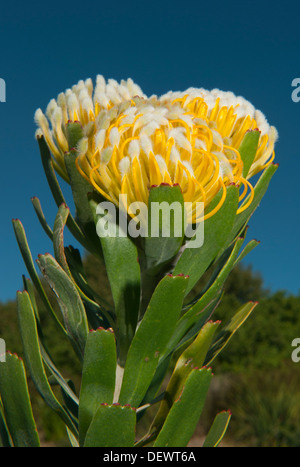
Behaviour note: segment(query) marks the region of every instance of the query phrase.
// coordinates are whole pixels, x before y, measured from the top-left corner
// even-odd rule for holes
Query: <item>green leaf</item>
[[[243,238],[238,238],[231,250],[231,252],[225,263],[219,273],[209,285],[202,293],[201,297],[192,302],[190,307],[180,319],[173,336],[169,343],[168,348],[169,353],[181,340],[185,335],[198,321],[202,322],[202,318],[206,315],[206,309],[210,315],[209,309],[214,308],[218,301],[220,292],[222,289],[226,280],[236,263],[236,260],[244,240]]]
[[[85,349],[80,395],[79,412],[79,433],[80,445],[84,445],[83,444],[87,430],[100,404],[103,403],[111,404],[113,400],[115,388],[116,371],[117,361],[115,337],[111,330],[98,329],[89,333]]]
[[[118,357],[121,364],[124,365],[128,349],[136,328],[140,302],[140,270],[138,262],[138,255],[136,247],[120,226],[115,223],[115,219],[111,216],[109,211],[106,216],[109,221],[108,228],[116,228],[115,232],[106,231],[106,228],[102,221],[103,215],[98,213],[98,202],[92,197],[90,201],[98,234],[100,238],[108,277],[115,306],[115,312],[117,320],[117,341],[119,345],[118,352]],[[102,204],[103,208],[108,205]],[[110,208],[111,203],[107,202]]]
[[[225,411],[220,413],[216,416],[212,426],[206,438],[202,447],[216,447],[219,445],[223,438],[225,434],[231,418],[231,414],[229,411],[225,412]]]
[[[17,292],[18,315],[19,325],[22,341],[27,367],[37,390],[41,396],[49,406],[53,410],[59,415],[75,435],[77,434],[77,430],[69,415],[61,405],[54,395],[49,384],[43,363],[39,341],[34,311],[28,293],[26,292]]]
[[[223,295],[223,291],[219,291],[209,304],[205,308],[205,309],[201,311],[197,317],[197,319],[193,319],[191,323],[194,323],[179,342],[174,350],[175,350],[176,354],[178,352],[192,341],[192,340],[198,333],[202,328],[211,318],[214,312],[219,305]],[[181,330],[182,332],[182,327]]]
[[[192,370],[186,381],[185,385],[179,398],[173,405],[160,432],[159,433],[153,447],[185,447],[189,442],[194,432],[202,412],[212,376],[211,370],[205,368],[200,370],[196,369]]]
[[[239,152],[243,163],[243,177],[246,178],[253,162],[256,155],[257,150],[261,133],[259,130],[249,130],[245,135],[241,144],[239,148]]]
[[[241,307],[237,313],[233,317],[230,321],[220,332],[217,336],[207,355],[205,365],[211,365],[212,362],[222,350],[223,350],[235,333],[246,320],[252,312],[258,303],[250,302]]]
[[[25,232],[22,224],[19,219],[14,219],[12,222],[18,244],[25,264],[32,281],[38,292],[47,310],[50,314],[54,320],[59,329],[65,334],[67,333],[58,319],[53,309],[43,288],[35,268],[30,250],[28,244]]]
[[[87,295],[93,295],[92,290],[84,279],[84,271],[79,252],[72,247],[64,248],[64,230],[69,214],[69,208],[64,204],[62,204],[59,209],[55,220],[53,234],[53,241],[55,258],[60,265],[74,283],[82,300],[85,307],[88,319],[91,323],[92,327],[97,328],[103,324],[108,323],[112,326],[112,320],[102,307]]]
[[[36,426],[33,416],[28,390],[24,365],[22,361],[18,356],[6,353],[6,363],[0,363],[0,391],[5,417],[6,423],[13,441],[14,447],[39,447],[40,444]]]
[[[135,407],[138,407],[144,396],[151,382],[156,370],[160,356],[164,351],[175,329],[180,313],[189,277],[166,275],[158,285],[154,293],[143,318],[135,335],[129,350],[124,372],[123,382],[119,400],[120,404],[130,404]]]
[[[71,246],[67,246],[65,249],[65,253],[68,263],[69,268],[76,283],[84,294],[93,301],[98,301],[100,308],[110,309],[111,305],[105,300],[94,290],[89,285],[81,258],[79,250],[74,248]]]
[[[259,205],[262,199],[266,192],[270,182],[278,167],[277,165],[271,164],[264,171],[256,184],[254,188],[254,197],[252,202],[249,207],[242,212],[237,215],[234,222],[232,230],[230,234],[230,239],[234,239],[245,226],[249,221],[254,212]],[[243,203],[241,207],[245,206],[249,199],[250,194]]]
[[[62,313],[65,327],[73,347],[80,360],[82,360],[86,341],[88,333],[88,324],[85,310],[76,287],[72,280],[68,276],[53,257],[49,254],[39,255],[38,264],[42,273],[56,296],[58,304]]]
[[[229,186],[227,189],[227,195],[223,206],[211,217],[204,221],[204,243],[202,247],[196,249],[192,248],[186,248],[179,259],[175,268],[174,274],[182,273],[190,276],[190,279],[186,294],[191,290],[227,242],[228,237],[232,229],[238,205],[239,192],[237,186]],[[219,193],[213,203],[217,204],[221,195]]]
[[[249,242],[240,254],[238,258],[235,261],[234,266],[235,266],[241,261],[255,248],[260,244],[260,242],[254,239]]]
[[[221,322],[207,322],[190,345],[183,351],[179,357],[166,389],[164,398],[160,405],[159,409],[152,424],[151,431],[156,432],[160,430],[166,418],[168,413],[175,401],[179,398],[185,383],[189,375],[194,368],[201,368],[203,364],[215,333],[220,323]]]
[[[38,311],[33,288],[31,281],[23,276],[24,289],[28,292],[32,307],[34,311],[38,333],[40,350],[42,358],[47,367],[50,371],[58,384],[60,385],[62,390],[65,397],[68,397],[77,408],[78,410],[78,399],[75,394],[70,388],[68,384],[58,370],[54,364],[52,360],[48,349],[45,343],[44,337],[40,323]]]
[[[32,281],[23,275],[22,277],[24,289],[28,292],[34,311],[37,323],[40,325],[40,321],[38,309],[36,301],[35,293]],[[41,328],[39,328],[39,333],[41,330]]]
[[[111,448],[118,447],[134,447],[136,417],[135,410],[128,406],[112,405],[100,405],[87,432],[84,447],[107,447]]]
[[[163,185],[151,188],[149,193],[148,212],[148,234],[144,240],[144,244],[146,268],[154,268],[171,260],[178,252],[182,244],[184,236],[184,199],[180,187],[177,185],[173,186],[161,184]],[[158,216],[158,225],[154,224]]]
[[[76,217],[78,220],[79,224],[89,237],[91,236],[92,240],[99,244],[99,240],[97,237],[93,220],[93,217],[88,198],[88,193],[92,192],[93,188],[91,184],[80,174],[76,166],[75,162],[78,156],[77,150],[72,150],[64,155],[64,159],[67,171],[69,176],[72,193],[76,209]]]
[[[200,312],[203,307],[207,305],[216,294],[223,287],[228,276],[234,267],[236,263],[238,256],[245,239],[245,237],[238,237],[223,253],[214,264],[212,272],[204,288],[185,306],[183,315],[190,318]]]
[[[72,447],[80,447],[77,439],[69,429],[70,428],[66,427],[68,438]]]
[[[50,239],[52,242],[53,236],[53,232],[51,228],[48,224],[47,222],[41,206],[40,200],[36,197],[32,197],[31,200],[36,213],[42,227],[47,235]]]
[[[3,407],[1,400],[1,396],[0,399],[0,439],[2,443],[2,447],[12,447],[13,445],[12,440],[9,433],[6,422],[4,414]],[[1,390],[0,392],[0,397],[1,395]]]
[[[62,204],[66,202],[58,182],[55,172],[53,168],[53,164],[50,152],[48,147],[43,137],[37,137],[38,142],[43,166],[48,183],[54,199],[58,208]],[[74,236],[86,249],[92,253],[94,252],[94,247],[91,243],[86,237],[81,228],[75,220],[71,213],[68,218],[67,225],[70,231]]]
[[[65,253],[64,243],[64,239],[63,235],[65,227],[70,211],[66,204],[62,204],[59,208],[55,219],[53,231],[53,244],[55,259],[67,274],[72,277],[66,258]]]
[[[75,389],[73,386],[73,389],[70,387],[71,381],[66,381],[56,367],[51,358],[49,354],[46,350],[41,342],[39,342],[40,347],[40,351],[43,361],[48,369],[51,373],[55,381],[60,385],[64,400],[68,400],[69,405],[74,409],[72,413],[78,412],[79,401],[75,393]],[[75,417],[78,418],[78,416]]]

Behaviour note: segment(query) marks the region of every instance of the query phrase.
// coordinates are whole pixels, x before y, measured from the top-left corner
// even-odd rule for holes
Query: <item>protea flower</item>
[[[256,306],[257,302],[248,302],[224,323],[210,320],[222,297],[226,281],[231,271],[259,242],[252,240],[244,246],[248,221],[261,201],[277,168],[272,162],[277,133],[274,127],[270,127],[262,113],[241,97],[215,90],[193,89],[148,98],[131,79],[119,83],[98,76],[95,91],[91,80],[81,82],[49,102],[45,116],[40,109],[36,111],[37,137],[45,174],[58,211],[52,229],[47,222],[38,198],[32,200],[41,225],[53,244],[53,254],[39,254],[37,262],[46,284],[53,290],[61,315],[59,320],[35,268],[24,229],[19,219],[13,221],[16,237],[31,280],[23,276],[24,291],[17,293],[19,325],[26,365],[37,390],[48,405],[64,422],[72,446],[93,447],[186,447],[192,437],[203,409],[212,377],[212,364]],[[39,446],[40,442],[29,397],[25,367],[21,359],[8,352],[5,363],[0,364],[0,436],[4,446]],[[169,218],[170,235],[163,235],[169,219],[158,218],[157,232],[138,239],[132,234],[124,235],[124,228],[135,223],[126,216],[112,217],[111,224],[120,235],[112,235],[110,228],[103,234],[106,208],[99,213],[99,206],[121,207],[123,197],[127,197],[128,215],[133,202],[152,207],[154,203],[169,207],[184,204],[186,216],[177,221],[182,227],[187,219],[191,231],[203,229],[203,242],[193,242],[197,235],[176,234],[175,214]],[[67,380],[56,366],[43,331],[35,291],[64,338],[68,337],[82,368],[79,394],[72,380]],[[79,250],[64,244],[64,227],[69,228],[75,239],[96,258],[102,257],[113,301],[108,301],[89,284]],[[222,412],[217,416],[202,446],[217,447],[226,431],[232,413]],[[52,167],[70,184],[75,207],[74,218]],[[150,407],[152,421],[142,439],[137,430],[140,420]],[[52,381],[61,387],[61,402],[52,391]],[[251,177],[263,170],[253,189]],[[146,219],[150,225],[157,219],[151,214]]]
[[[78,121],[82,130],[77,146],[77,168],[84,178],[107,199],[119,206],[119,194],[127,194],[128,204],[139,201],[147,204],[150,186],[163,184],[178,184],[181,188],[184,200],[190,207],[187,216],[188,222],[195,223],[204,218],[210,217],[220,209],[226,197],[226,187],[232,183],[242,188],[240,202],[250,190],[249,203],[243,206],[243,211],[252,202],[253,189],[249,179],[273,161],[277,130],[268,124],[263,114],[242,97],[237,97],[231,92],[190,88],[183,92],[169,92],[159,97],[155,96],[147,97],[131,79],[118,83],[114,80],[105,81],[102,76],[98,76],[95,91],[91,80],[82,81],[58,96],[57,100],[51,100],[46,111],[46,116],[38,108],[35,118],[52,154],[57,172],[67,181],[68,177],[63,155],[73,149],[68,138],[68,125]],[[260,136],[256,154],[246,174],[239,150],[246,132],[259,130]],[[204,215],[196,209],[196,203],[203,203],[204,211],[220,189],[223,193],[215,209]]]

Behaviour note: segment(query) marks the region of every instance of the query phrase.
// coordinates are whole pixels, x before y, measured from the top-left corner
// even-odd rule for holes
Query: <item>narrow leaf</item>
[[[4,414],[3,406],[0,398],[0,438],[2,443],[2,447],[12,447],[13,445],[11,437],[9,433],[7,425]],[[1,396],[1,390],[0,392],[0,396]]]
[[[189,375],[194,368],[202,367],[207,353],[217,328],[221,322],[208,322],[201,330],[193,341],[182,353],[179,357],[166,389],[164,398],[161,403],[152,425],[151,431],[159,431],[161,428],[174,402],[179,398],[185,383]]]
[[[249,207],[242,212],[236,216],[230,236],[230,240],[235,238],[241,231],[249,221],[254,212],[259,205],[262,199],[266,192],[270,182],[278,167],[277,165],[271,164],[264,171],[256,184],[254,188],[254,197],[252,202]],[[249,197],[248,196],[243,203],[241,207],[245,206],[248,201]]]
[[[17,292],[18,316],[19,324],[23,346],[27,367],[37,390],[41,396],[49,406],[53,410],[59,415],[76,436],[77,431],[70,417],[54,395],[49,384],[43,363],[39,342],[35,316],[29,296],[27,292]]]
[[[216,337],[216,338],[206,357],[205,365],[210,365],[220,352],[223,350],[235,333],[250,315],[258,303],[250,302],[241,307],[239,311],[235,314],[228,324],[224,327]]]
[[[222,412],[220,413],[216,416],[212,426],[206,438],[202,447],[216,447],[219,445],[223,438],[225,434],[231,418],[231,413],[227,411],[228,412]]]
[[[28,244],[25,232],[22,223],[17,219],[12,220],[17,241],[25,264],[32,281],[36,288],[45,306],[47,311],[49,311],[56,324],[65,335],[65,331],[62,325],[58,319],[50,303],[41,283],[35,268],[30,250]]]
[[[36,197],[32,197],[31,200],[36,213],[42,227],[47,235],[50,239],[52,242],[53,236],[53,232],[51,228],[48,224],[47,222],[41,206],[40,200]]]
[[[219,273],[212,282],[208,289],[203,291],[200,298],[191,304],[190,308],[186,311],[179,321],[173,336],[168,345],[168,351],[171,351],[181,340],[192,326],[196,324],[200,320],[202,323],[202,318],[207,310],[211,309],[211,305],[213,309],[218,301],[220,292],[228,276],[232,270],[235,264],[235,262],[244,239],[242,238],[238,238],[235,243],[230,255]]]
[[[55,219],[53,231],[53,239],[54,255],[56,260],[65,272],[71,277],[71,275],[68,264],[66,259],[64,245],[64,239],[63,235],[65,226],[70,212],[69,208],[63,203],[59,208]]]

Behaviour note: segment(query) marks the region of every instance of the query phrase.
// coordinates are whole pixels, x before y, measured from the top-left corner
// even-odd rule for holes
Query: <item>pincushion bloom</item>
[[[51,100],[44,115],[40,109],[36,110],[35,119],[39,127],[38,134],[42,133],[52,154],[55,168],[66,181],[68,177],[63,155],[71,150],[67,137],[67,126],[73,122],[79,122],[82,128],[82,137],[76,146],[77,156],[76,164],[80,173],[100,193],[114,204],[119,205],[119,195],[127,194],[128,204],[139,201],[147,204],[151,186],[163,184],[180,185],[184,200],[190,207],[187,214],[188,222],[194,223],[211,216],[220,209],[226,197],[226,187],[231,184],[241,187],[240,202],[250,192],[249,201],[240,211],[252,202],[253,189],[249,179],[273,161],[277,130],[269,125],[263,114],[242,97],[238,97],[230,92],[190,88],[183,92],[169,92],[159,97],[155,96],[147,97],[131,79],[118,83],[114,80],[106,80],[98,75],[95,90],[90,79],[82,81],[58,96],[57,100]],[[260,135],[257,151],[247,174],[243,174],[244,165],[239,150],[246,132],[259,129]],[[220,190],[221,194],[219,202],[208,214],[206,209]],[[196,210],[196,203],[202,203],[205,213]]]

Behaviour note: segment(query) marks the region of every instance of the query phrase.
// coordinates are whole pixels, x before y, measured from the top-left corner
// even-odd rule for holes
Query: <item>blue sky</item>
[[[52,251],[51,245],[38,223],[30,199],[33,195],[39,197],[50,224],[53,224],[56,208],[50,194],[41,164],[37,144],[34,138],[35,127],[33,116],[36,108],[45,108],[50,99],[82,79],[102,74],[105,78],[124,79],[131,77],[140,85],[146,94],[161,94],[170,90],[183,90],[191,86],[229,90],[246,98],[265,113],[270,123],[277,127],[280,137],[275,151],[279,168],[260,207],[251,221],[248,235],[261,241],[260,246],[248,256],[247,263],[253,264],[253,269],[261,272],[267,286],[273,290],[284,289],[297,294],[300,289],[298,266],[300,258],[299,249],[299,157],[300,103],[296,104],[291,99],[293,78],[300,77],[299,51],[300,41],[300,3],[295,1],[216,1],[212,2],[165,0],[114,2],[69,1],[59,2],[54,0],[50,3],[14,1],[1,6],[0,27],[1,58],[0,63],[0,78],[5,79],[7,88],[6,103],[0,103],[1,211],[1,235],[0,250],[1,266],[0,301],[14,298],[16,290],[21,287],[21,275],[26,272],[13,233],[11,218],[21,218],[35,259],[40,252]],[[67,241],[74,243],[70,236]]]

